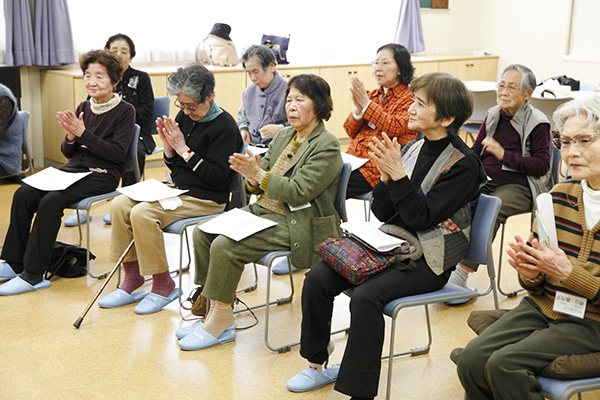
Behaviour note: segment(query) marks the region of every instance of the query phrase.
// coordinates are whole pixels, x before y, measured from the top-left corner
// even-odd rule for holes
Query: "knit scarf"
[[[121,98],[114,92],[111,99],[104,103],[98,104],[94,98],[90,98],[91,109],[94,114],[99,115],[107,112],[111,110],[117,106],[121,102]]]

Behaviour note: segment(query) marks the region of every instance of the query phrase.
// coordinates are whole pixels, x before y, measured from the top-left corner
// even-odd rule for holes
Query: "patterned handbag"
[[[391,252],[378,252],[362,241],[354,236],[334,238],[329,238],[319,245],[319,252],[322,259],[337,272],[354,285],[358,285],[362,283],[370,276],[377,273],[389,266],[397,257]]]

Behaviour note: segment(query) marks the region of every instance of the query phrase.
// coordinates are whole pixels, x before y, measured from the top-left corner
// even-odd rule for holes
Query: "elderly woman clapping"
[[[541,226],[535,227],[527,243],[517,235],[508,252],[510,265],[518,271],[520,285],[529,293],[516,308],[507,313],[471,342],[457,357],[458,375],[469,399],[542,399],[541,387],[536,375],[560,355],[586,354],[600,351],[600,311],[598,299],[600,288],[600,262],[597,256],[600,251],[600,240],[597,233],[600,226],[600,97],[593,96],[564,103],[553,115],[561,136],[554,141],[574,180],[556,185],[551,192],[556,225],[545,229],[556,229],[557,245],[542,240]],[[565,298],[571,298],[567,302],[574,304],[580,303],[580,307],[563,307],[566,303]]]
[[[300,268],[308,268],[319,259],[317,251],[318,244],[328,237],[340,234],[339,219],[334,205],[342,163],[338,139],[325,129],[323,121],[329,118],[332,108],[329,85],[320,77],[308,74],[292,77],[286,91],[286,112],[291,127],[285,128],[276,135],[262,161],[252,155],[236,154],[230,158],[231,168],[239,172],[246,178],[248,190],[259,196],[257,201],[243,209],[256,215],[273,221],[278,224],[237,242],[224,236],[205,233],[199,229],[194,230],[194,240],[196,275],[195,282],[203,287],[202,295],[209,299],[211,304],[204,324],[200,323],[178,330],[177,335],[181,340],[179,344],[183,350],[198,350],[235,340],[235,331],[232,326],[234,320],[231,306],[245,264],[257,260],[271,251],[291,249],[292,264]]]
[[[191,64],[178,70],[170,76],[167,85],[168,95],[176,96],[175,105],[181,109],[174,120],[165,116],[156,121],[158,131],[164,145],[164,160],[175,186],[188,192],[179,196],[181,204],[173,210],[164,209],[159,202],[137,202],[123,195],[116,198],[110,205],[113,223],[111,239],[111,257],[116,261],[130,242],[135,237],[135,248],[127,255],[123,264],[125,275],[124,281],[119,288],[99,301],[100,307],[113,308],[143,300],[134,308],[137,314],[149,314],[159,311],[166,305],[177,298],[178,290],[169,274],[162,228],[182,218],[217,213],[224,209],[229,197],[229,186],[234,174],[229,168],[228,157],[242,147],[242,140],[233,117],[218,106],[214,98],[214,74],[199,64]],[[145,283],[144,275],[153,275],[151,292],[135,291]]]

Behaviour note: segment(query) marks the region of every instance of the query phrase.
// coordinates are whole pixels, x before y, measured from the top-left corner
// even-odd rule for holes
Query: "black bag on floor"
[[[68,278],[71,278],[83,276],[87,274],[86,249],[78,246],[66,244],[58,241],[54,244],[46,274],[46,279],[50,279],[55,275]],[[90,251],[90,260],[97,258]]]

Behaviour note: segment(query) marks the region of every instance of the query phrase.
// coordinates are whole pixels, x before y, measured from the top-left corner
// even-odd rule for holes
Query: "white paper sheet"
[[[369,222],[345,222],[341,224],[341,228],[360,238],[374,248],[380,251],[389,251],[401,245],[405,240],[394,237],[383,232]]]
[[[268,148],[259,147],[248,145],[246,148],[254,155],[260,155],[266,153],[268,150]]]
[[[369,160],[365,158],[361,158],[342,152],[342,159],[344,163],[350,163],[351,165],[351,170],[353,171],[357,169],[363,165]]]
[[[557,239],[554,210],[553,208],[552,197],[550,193],[543,193],[537,196],[536,202],[537,208],[537,213],[545,229],[549,242],[555,244],[553,245],[558,246]],[[541,235],[539,239],[542,239]]]
[[[41,171],[23,179],[22,182],[37,189],[47,191],[55,191],[64,190],[79,180],[92,173],[90,172],[80,172],[78,173],[62,171],[52,167],[49,167]]]
[[[212,219],[198,226],[198,228],[207,233],[224,235],[235,241],[239,241],[257,232],[261,231],[277,224],[277,223],[267,219],[259,217],[249,212],[235,208],[223,213]]]
[[[147,179],[147,180],[128,186],[116,189],[121,193],[133,200],[141,202],[144,201],[152,202],[178,196],[189,191],[185,190],[172,188],[165,184],[155,179]]]

